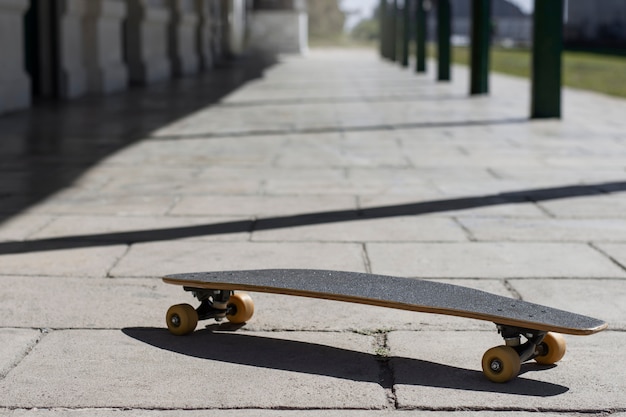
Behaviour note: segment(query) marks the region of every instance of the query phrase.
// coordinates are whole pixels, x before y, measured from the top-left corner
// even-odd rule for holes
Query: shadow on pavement
[[[78,248],[165,241],[194,237],[246,232],[254,232],[293,227],[405,216],[413,216],[509,204],[515,204],[546,201],[559,199],[616,193],[626,191],[626,182],[611,182],[586,185],[577,185],[509,192],[482,196],[447,199],[388,206],[372,207],[359,210],[342,210],[308,213],[298,215],[264,218],[253,220],[246,220],[181,227],[123,232],[68,236],[57,238],[40,239],[21,242],[0,242],[0,254],[21,253]]]
[[[539,381],[534,381],[521,377],[506,384],[497,384],[487,381],[481,372],[410,358],[394,357],[383,360],[372,354],[312,343],[264,337],[263,336],[211,330],[229,329],[228,325],[222,326],[216,325],[184,337],[171,335],[166,329],[154,328],[128,328],[121,330],[125,335],[157,348],[200,359],[264,368],[332,377],[342,379],[376,383],[389,387],[390,381],[382,381],[378,372],[375,378],[371,369],[376,363],[389,361],[394,374],[402,374],[390,383],[481,392],[488,392],[539,397],[549,397],[559,395],[569,391],[567,387]],[[522,372],[541,368],[531,365],[523,365]],[[383,362],[378,367],[386,366]]]
[[[319,134],[341,132],[364,132],[411,129],[454,128],[461,128],[479,126],[490,126],[514,124],[528,123],[530,120],[523,118],[509,118],[507,119],[465,120],[457,121],[426,122],[410,123],[398,123],[367,125],[333,126],[327,126],[280,129],[254,130],[246,130],[231,132],[222,132],[218,133],[208,132],[200,132],[191,134],[169,135],[158,135],[150,137],[156,140],[163,140],[202,139],[259,136],[278,136],[295,134],[299,135],[306,134]]]
[[[196,76],[170,80],[106,96],[88,96],[67,102],[55,101],[37,101],[31,109],[0,116],[0,222],[71,184],[92,166],[108,156],[138,141],[149,137],[154,131],[201,109],[220,102],[223,98],[252,80],[261,78],[266,70],[278,62],[275,56],[250,54],[233,61],[226,62],[219,67]]]

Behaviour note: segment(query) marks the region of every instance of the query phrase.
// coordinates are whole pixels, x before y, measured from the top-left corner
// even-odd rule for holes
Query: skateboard
[[[246,323],[254,313],[254,303],[249,295],[243,291],[271,293],[357,303],[411,311],[455,316],[494,322],[504,341],[504,345],[489,349],[482,358],[482,367],[484,375],[493,382],[506,382],[515,378],[520,371],[521,363],[532,360],[544,365],[550,365],[559,361],[565,353],[566,345],[562,334],[589,335],[603,330],[608,326],[604,321],[573,313],[457,285],[423,280],[363,273],[304,269],[275,269],[267,270],[223,271],[179,274],[169,275],[163,278],[163,282],[182,286],[201,302],[196,309],[187,303],[171,306],[166,315],[166,321],[169,331],[176,335],[185,335],[194,331],[199,320],[214,319],[220,321],[225,319],[235,324]]]

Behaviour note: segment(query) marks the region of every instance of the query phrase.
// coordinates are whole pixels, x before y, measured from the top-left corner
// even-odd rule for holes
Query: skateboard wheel
[[[521,366],[521,361],[519,355],[512,347],[506,346],[498,346],[488,350],[484,355],[482,359],[482,367],[484,375],[492,382],[501,383],[507,382],[513,379],[519,374]]]
[[[198,315],[195,309],[190,304],[180,304],[169,307],[166,316],[166,323],[170,332],[175,335],[185,335],[194,331],[198,322]]]
[[[247,321],[254,315],[254,304],[252,298],[246,293],[235,293],[230,296],[228,303],[228,307],[231,312],[227,314],[226,318],[232,323],[237,324],[245,323]]]
[[[566,342],[564,338],[561,334],[548,332],[540,345],[545,353],[535,358],[536,362],[543,365],[550,365],[555,363],[562,359],[566,352]]]

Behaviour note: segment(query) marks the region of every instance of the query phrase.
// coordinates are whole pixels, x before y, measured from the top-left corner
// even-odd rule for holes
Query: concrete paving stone
[[[28,410],[20,409],[13,410],[0,410],[0,416],[5,417],[107,417],[125,416],[146,417],[200,417],[204,416],[213,417],[317,417],[321,415],[332,417],[352,416],[375,417],[413,417],[417,416],[434,417],[478,417],[482,416],[493,417],[531,417],[536,416],[537,412],[523,412],[511,411],[507,412],[473,411],[436,411],[414,410],[361,410],[331,409],[295,410],[239,409],[233,410],[223,409],[181,410],[108,409],[35,409]],[[582,417],[583,415],[575,413],[550,413],[542,412],[541,415],[547,417],[556,417],[571,416]],[[623,417],[618,413],[611,416]],[[588,416],[594,414],[584,414]]]
[[[257,293],[251,293],[255,306],[255,315],[246,325],[246,329],[256,331],[295,330],[320,331],[351,331],[368,334],[394,330],[442,330],[495,330],[492,323],[449,316],[421,313],[335,301],[280,295]],[[512,296],[502,280],[439,280],[443,282],[465,286],[505,296]],[[179,302],[188,302],[192,298],[187,294],[186,298],[181,298]]]
[[[581,197],[539,202],[538,204],[554,216],[557,217],[582,218],[622,218],[626,217],[626,195],[623,193],[615,193],[609,195],[603,194],[592,196]]]
[[[517,278],[521,277],[534,278],[626,278],[626,272],[594,249],[584,244],[568,243],[551,243],[473,242],[464,243],[367,243],[366,248],[373,273],[428,278]]]
[[[278,170],[278,175],[267,175],[263,188],[264,192],[271,195],[289,194],[293,195],[302,194],[365,194],[369,195],[388,194],[411,194],[424,193],[433,194],[437,190],[425,180],[419,178],[415,172],[409,169],[363,169],[355,174],[353,169],[321,168],[317,169],[307,169],[286,168]],[[265,175],[262,171],[259,175]]]
[[[383,208],[396,209],[400,206],[416,205],[413,210],[419,215],[420,210],[424,212],[423,216],[436,216],[453,217],[457,216],[518,218],[535,217],[546,217],[546,214],[533,203],[521,203],[517,204],[505,203],[501,200],[486,197],[482,207],[479,200],[476,208],[461,208],[467,200],[475,197],[457,197],[445,196],[439,192],[431,195],[419,193],[412,195],[408,194],[404,195],[400,194],[360,195],[358,196],[359,208]]]
[[[115,241],[119,242],[138,241],[152,241],[182,239],[221,241],[244,241],[250,239],[250,233],[245,229],[251,227],[251,219],[231,217],[203,217],[145,216],[124,217],[120,216],[80,216],[69,215],[58,217],[29,238],[33,240],[37,239],[58,238],[70,236],[76,236],[89,241]],[[228,224],[235,225],[229,231]]]
[[[165,181],[170,182],[174,180],[185,180],[192,181],[199,173],[203,167],[172,167],[145,165],[136,165],[114,164],[103,161],[98,164],[92,166],[84,171],[73,183],[83,185],[87,188],[100,188],[111,185],[112,181],[121,184],[127,179],[131,184],[135,181],[152,179],[154,183],[146,185],[154,186],[158,183]],[[124,148],[118,155],[126,154],[133,148]]]
[[[155,140],[147,139],[130,146],[106,159],[104,163],[112,165],[134,165],[173,168],[200,168],[217,164],[227,163],[232,166],[269,165],[273,158],[274,148],[279,146],[285,139],[281,137],[264,135],[227,137],[220,138],[216,137],[207,138],[221,132],[202,125],[200,132],[190,132],[183,130],[169,129],[165,137]],[[245,126],[245,122],[241,120],[241,126]],[[158,133],[151,138],[159,137]],[[238,128],[236,132],[242,131]]]
[[[438,242],[455,241],[468,241],[465,232],[452,219],[442,218],[423,218],[411,216],[389,218],[361,220],[355,221],[349,218],[344,221],[340,218],[338,222],[330,222],[326,224],[321,224],[269,230],[263,230],[265,224],[271,224],[271,221],[259,221],[257,225],[259,230],[252,233],[252,241],[317,241],[322,242],[326,241],[347,242],[403,242],[426,241]]]
[[[508,180],[493,178],[485,181],[449,180],[435,180],[434,183],[441,193],[449,198],[496,197],[500,194],[514,193],[545,188],[550,188],[554,185],[559,186],[562,184],[545,183],[533,184],[526,181],[518,180]]]
[[[75,194],[63,196],[53,196],[28,208],[27,212],[38,214],[49,214],[62,215],[73,214],[96,215],[139,216],[160,215],[164,215],[175,203],[177,197],[170,195],[142,195],[138,194],[122,195],[106,195],[94,192],[79,195]]]
[[[0,276],[0,280],[3,290],[0,296],[0,327],[69,329],[70,328],[89,328],[96,329],[146,326],[165,327],[165,314],[170,305],[186,302],[193,304],[191,296],[184,294],[181,288],[164,284],[160,279],[130,279],[50,277]]]
[[[109,329],[142,326],[165,327],[165,313],[172,304],[186,303],[196,306],[200,303],[195,298],[178,286],[168,285],[156,278],[143,279],[139,278],[91,279],[51,277],[0,276],[3,291],[0,295],[0,327],[68,329],[72,328]],[[450,329],[493,329],[493,324],[453,317],[409,312],[398,310],[333,301],[259,293],[251,293],[255,306],[255,316],[246,324],[245,329],[256,331],[298,330],[309,331],[351,331],[369,333],[385,330]],[[449,282],[507,296],[512,296],[501,280],[454,280]],[[200,322],[198,328],[215,325],[214,320]]]
[[[249,135],[258,132],[265,132],[279,130],[289,131],[293,129],[294,123],[293,117],[298,114],[298,109],[286,109],[280,106],[267,105],[262,108],[244,107],[233,107],[219,106],[199,111],[183,119],[154,130],[151,135],[155,138],[188,137],[196,137],[214,135],[220,136],[233,135]]]
[[[109,271],[127,251],[127,245],[118,245],[96,246],[92,243],[83,242],[65,243],[72,248],[52,250],[48,247],[43,248],[36,242],[25,242],[19,244],[19,253],[6,253],[0,254],[0,267],[1,275],[58,276],[91,277],[106,277]]]
[[[99,189],[103,191],[118,190],[116,191],[133,190],[140,188],[141,186],[150,188],[162,186],[163,188],[176,186],[187,181],[193,181],[197,176],[201,169],[200,167],[174,167],[143,165],[128,165],[98,164],[83,173],[77,180],[80,183],[85,183],[89,185],[99,179]],[[95,188],[93,185],[87,188]]]
[[[374,337],[348,333],[268,333],[199,331],[187,337],[177,337],[160,328],[128,328],[121,330],[84,330],[54,331],[47,335],[16,369],[0,382],[0,406],[15,408],[84,408],[88,407],[164,409],[215,408],[324,408],[383,409],[387,403],[386,392],[379,384],[380,365],[376,359]]]
[[[170,212],[171,215],[180,216],[252,216],[263,217],[290,216],[320,212],[330,212],[356,209],[356,197],[339,195],[321,195],[317,196],[311,195],[281,196],[239,195],[235,196],[218,195],[216,196],[187,196],[182,198]]]
[[[601,279],[585,280],[529,280],[508,280],[509,284],[527,301],[538,303],[599,318],[608,322],[610,330],[626,330],[626,282],[622,280],[605,280]]]
[[[293,243],[286,245],[279,243],[251,242],[201,242],[177,241],[140,244],[133,245],[128,254],[109,272],[113,277],[159,277],[167,274],[187,272],[226,270],[277,268],[304,268],[340,270],[366,272],[365,261],[362,245],[350,243]]]
[[[28,353],[37,343],[41,337],[41,332],[37,330],[8,328],[4,327],[0,329],[0,379],[5,377]]]
[[[16,216],[5,218],[0,217],[0,242],[5,241],[20,241],[25,239],[32,234],[36,232],[53,220],[54,216],[40,215],[20,214]]]
[[[345,192],[355,194],[362,195],[367,198],[374,198],[389,195],[393,196],[400,195],[406,196],[407,195],[427,197],[436,197],[442,195],[432,183],[428,176],[424,175],[422,170],[407,169],[369,169],[348,169]]]
[[[459,217],[459,222],[470,231],[471,235],[478,241],[524,241],[599,242],[611,241],[626,242],[626,221],[622,219],[555,219],[551,218],[541,219],[468,218]]]
[[[279,149],[275,161],[275,166],[283,168],[294,168],[299,167],[312,168],[318,167],[345,168],[357,167],[406,168],[411,167],[404,153],[399,148],[386,149],[382,152],[381,147],[342,149],[335,144],[317,140],[319,135],[315,135],[315,140],[309,140],[301,139]]]
[[[390,365],[394,374],[398,408],[424,408],[512,410],[575,412],[599,412],[615,409],[623,409],[626,404],[623,393],[626,388],[621,367],[614,365],[626,360],[622,346],[626,339],[626,334],[618,332],[606,332],[587,337],[566,337],[569,352],[555,367],[540,366],[533,363],[523,364],[519,378],[505,384],[496,384],[489,381],[483,376],[481,369],[481,359],[484,352],[492,346],[501,345],[502,341],[496,333],[474,332],[391,332],[387,342],[391,354]]]
[[[179,193],[182,190],[190,183],[194,183],[197,181],[194,176],[196,170],[185,170],[184,175],[176,172],[178,169],[164,169],[157,175],[151,175],[153,172],[135,172],[132,170],[121,170],[99,191],[107,195],[124,195],[131,194],[150,195],[154,194],[159,195],[170,195]],[[174,171],[171,175],[167,175],[172,171]]]
[[[599,243],[595,245],[600,251],[608,256],[620,266],[621,268],[626,270],[626,244],[614,243]]]
[[[600,169],[585,169],[579,166],[574,168],[547,167],[543,169],[523,170],[505,167],[494,168],[493,171],[498,177],[505,179],[522,180],[534,182],[541,182],[547,179],[560,183],[565,186],[584,184],[590,185],[595,184],[600,185],[606,183],[620,182],[626,180],[626,176],[623,169],[619,167],[612,167]]]
[[[176,190],[177,195],[240,195],[252,195],[259,194],[264,192],[264,184],[259,178],[252,176],[250,177],[230,180],[216,179],[198,179],[181,184]]]

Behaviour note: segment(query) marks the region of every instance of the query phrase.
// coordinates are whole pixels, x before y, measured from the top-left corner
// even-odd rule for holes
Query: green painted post
[[[389,26],[389,59],[393,61],[397,61],[397,40],[398,36],[397,23],[398,0],[392,0],[390,11],[388,14],[390,23]]]
[[[533,20],[534,20],[533,37],[532,70],[531,103],[531,118],[561,118],[561,89],[563,37],[563,20],[564,4],[563,0],[535,0]]]
[[[402,51],[401,64],[404,68],[409,66],[409,51],[410,43],[411,23],[411,19],[410,0],[404,0],[403,11],[402,38]]]
[[[380,0],[379,9],[379,31],[380,53],[383,58],[388,57],[387,48],[387,0]]]
[[[451,11],[450,0],[439,0],[437,6],[438,59],[438,81],[448,81],[451,79],[450,72],[451,50],[450,38],[451,36]]]
[[[489,90],[489,59],[491,28],[491,0],[472,0],[472,23],[471,46],[471,66],[470,95],[488,94]]]
[[[416,0],[416,72],[421,73],[426,72],[426,37],[427,33],[426,18],[426,14],[424,8],[424,0]]]

